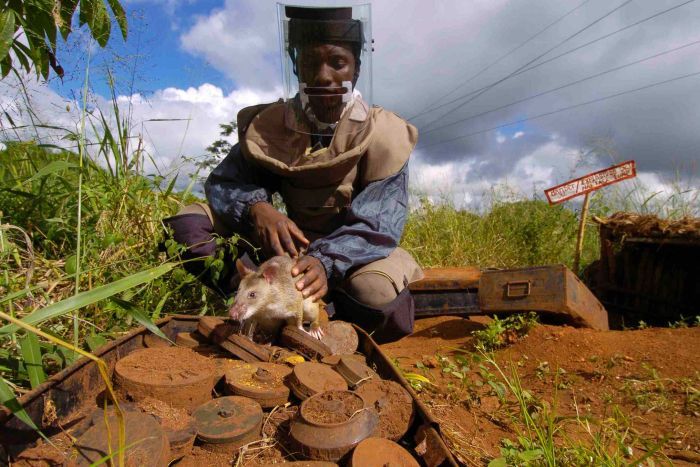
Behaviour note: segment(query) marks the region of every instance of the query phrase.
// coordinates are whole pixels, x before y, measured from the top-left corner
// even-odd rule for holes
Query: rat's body
[[[240,321],[251,320],[262,330],[273,334],[285,323],[294,325],[303,330],[303,322],[308,320],[311,324],[310,334],[319,339],[322,335],[319,321],[321,302],[314,302],[309,298],[305,299],[300,291],[294,286],[300,277],[293,277],[291,270],[296,261],[286,256],[276,256],[262,264],[256,271],[252,265],[247,265],[240,259],[236,261],[236,266],[241,278],[234,304],[229,311],[232,318]]]

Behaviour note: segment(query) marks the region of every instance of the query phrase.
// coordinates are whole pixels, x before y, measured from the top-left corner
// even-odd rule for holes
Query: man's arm
[[[205,191],[208,202],[214,215],[232,232],[242,233],[250,230],[249,211],[251,206],[260,202],[270,202],[274,189],[271,177],[264,177],[259,171],[248,163],[242,155],[238,144],[235,144],[227,156],[211,173],[205,183]]]
[[[407,217],[408,205],[408,163],[406,163],[399,172],[383,180],[370,183],[355,197],[348,211],[345,224],[327,236],[310,243],[308,255],[318,259],[324,266],[327,278],[332,283],[338,283],[344,278],[348,270],[387,257],[398,246]]]

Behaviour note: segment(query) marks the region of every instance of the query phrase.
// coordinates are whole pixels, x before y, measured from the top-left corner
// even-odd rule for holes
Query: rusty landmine
[[[154,417],[137,411],[125,411],[124,416],[124,422],[126,434],[125,444],[127,448],[125,453],[126,465],[135,467],[146,466],[160,467],[167,464],[170,458],[170,449],[167,437]],[[115,413],[110,413],[107,418],[109,430],[103,419],[88,429],[77,441],[69,457],[68,465],[91,465],[109,454],[108,440],[110,440],[112,454],[118,450],[118,419]]]
[[[183,347],[194,349],[202,345],[208,344],[208,340],[203,336],[199,333],[195,331],[196,332],[181,332],[177,334],[175,341],[176,345]]]
[[[355,447],[362,440],[372,435],[379,423],[379,417],[374,409],[366,405],[362,397],[350,391],[342,391],[334,390],[317,394],[302,402],[298,416],[293,419],[290,426],[290,435],[300,451],[305,457],[315,460],[338,461]]]
[[[355,392],[363,398],[368,405],[372,407],[378,412],[380,419],[379,437],[397,441],[403,437],[413,422],[415,411],[412,397],[405,388],[393,381],[374,379],[360,384]]]
[[[204,443],[203,448],[210,451],[233,453],[243,445],[260,439],[263,413],[259,404],[255,401],[246,397],[234,396],[226,396],[209,401],[196,409],[193,413],[197,430],[198,439]]]
[[[208,359],[189,349],[177,347],[157,347],[137,350],[116,362],[114,373],[114,377],[117,388],[133,400],[137,401],[149,398],[158,399],[174,407],[192,409],[211,399],[211,393],[215,383],[216,369],[214,364]]]
[[[321,363],[311,362],[305,362],[295,366],[288,379],[289,384],[293,392],[299,399],[304,400],[316,394],[332,390],[347,390],[348,388],[345,379],[328,366]]]
[[[324,334],[321,340],[330,350],[332,354],[352,354],[358,349],[359,339],[357,333],[351,324],[343,321],[330,321],[322,325],[321,328]]]
[[[376,372],[363,363],[353,358],[344,357],[340,358],[339,362],[334,368],[347,382],[350,387],[354,387],[362,382],[372,379],[380,379]]]
[[[283,328],[280,339],[281,344],[296,351],[310,359],[319,359],[331,355],[332,353],[331,349],[321,341],[313,337],[304,331],[292,325],[288,325]]]
[[[276,406],[285,404],[289,398],[289,389],[284,383],[286,377],[293,371],[288,366],[272,363],[254,363],[244,365],[228,370],[225,375],[226,387],[233,394],[250,398],[256,401],[264,408],[272,408]]]
[[[353,452],[349,463],[349,467],[383,467],[387,466],[398,467],[419,467],[419,464],[413,456],[405,449],[396,443],[387,439],[371,437],[366,439],[359,443]]]
[[[152,333],[148,333],[143,336],[143,342],[144,346],[149,348],[164,347],[169,347],[173,344],[167,340]]]
[[[169,441],[171,454],[170,458],[170,462],[181,458],[191,452],[196,436],[196,430],[194,419],[185,409],[173,407],[164,402],[154,399],[149,398],[138,402],[137,407],[146,413],[154,416],[158,421]]]

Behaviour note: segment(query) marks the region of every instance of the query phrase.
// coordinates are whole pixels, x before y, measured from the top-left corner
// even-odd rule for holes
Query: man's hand
[[[301,249],[309,246],[309,241],[304,235],[302,231],[287,216],[280,212],[267,202],[259,202],[250,207],[250,214],[253,225],[259,241],[266,254],[273,255],[283,255],[287,253],[293,258],[298,257]]]
[[[294,277],[302,273],[305,275],[296,284],[297,289],[300,290],[305,298],[311,297],[314,302],[325,296],[328,291],[327,281],[325,268],[319,260],[312,256],[304,256],[298,259],[291,272]]]

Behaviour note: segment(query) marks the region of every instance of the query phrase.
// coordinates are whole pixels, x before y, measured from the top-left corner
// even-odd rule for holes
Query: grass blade
[[[14,393],[5,379],[0,376],[0,402],[6,407],[19,419],[31,428],[40,432],[37,426],[22,407],[16,398]]]
[[[171,342],[169,338],[160,330],[143,311],[138,308],[131,302],[114,297],[111,300],[118,304],[122,308],[140,324],[145,327],[151,332],[168,341]]]
[[[31,177],[24,182],[28,183],[39,179],[54,173],[62,171],[71,168],[77,167],[76,164],[65,161],[53,161],[40,169]]]
[[[105,285],[97,287],[86,292],[82,292],[74,296],[47,306],[23,318],[22,322],[30,325],[34,325],[43,321],[63,315],[113,296],[141,284],[149,282],[157,278],[170,271],[178,263],[165,263],[165,264],[139,272]],[[0,329],[0,335],[14,332],[18,329],[16,325],[6,325]]]
[[[35,388],[46,380],[46,376],[44,372],[40,345],[37,336],[31,333],[27,333],[24,337],[19,340],[21,351],[30,381],[31,387]]]

